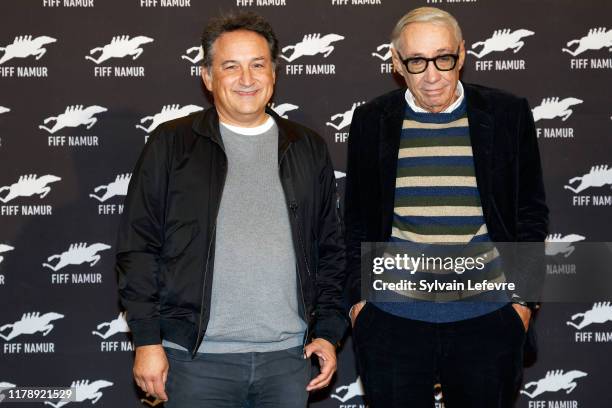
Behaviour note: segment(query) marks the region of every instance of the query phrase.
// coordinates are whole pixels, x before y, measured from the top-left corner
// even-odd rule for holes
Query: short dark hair
[[[242,12],[226,14],[211,20],[204,29],[202,36],[202,47],[204,56],[202,64],[206,69],[210,69],[212,65],[212,50],[214,42],[224,33],[240,30],[245,30],[254,32],[265,38],[268,44],[273,64],[276,65],[279,53],[279,47],[277,38],[270,24],[261,16],[253,12]]]

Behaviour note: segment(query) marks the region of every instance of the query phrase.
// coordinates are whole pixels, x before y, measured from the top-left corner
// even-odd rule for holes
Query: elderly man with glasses
[[[345,207],[348,280],[354,340],[360,372],[370,407],[432,407],[434,403],[433,386],[441,382],[446,406],[450,408],[482,408],[511,407],[522,378],[523,347],[531,316],[531,306],[515,293],[483,293],[470,302],[431,302],[416,300],[405,302],[366,301],[361,291],[361,242],[406,242],[419,244],[543,241],[547,233],[548,218],[538,146],[532,115],[526,100],[498,90],[459,82],[460,71],[465,61],[465,47],[460,28],[453,16],[436,8],[423,7],[411,11],[399,20],[392,33],[393,66],[404,79],[407,87],[379,97],[355,110],[349,136]]]

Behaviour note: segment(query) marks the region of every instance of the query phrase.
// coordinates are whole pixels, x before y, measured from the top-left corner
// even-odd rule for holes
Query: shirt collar
[[[462,102],[464,98],[464,90],[461,81],[458,81],[456,89],[456,94],[458,97],[456,101],[454,102],[444,110],[440,113],[449,113],[455,110]],[[416,103],[413,95],[409,89],[406,89],[405,98],[407,103],[414,112],[421,113],[427,113],[428,111],[416,105]]]

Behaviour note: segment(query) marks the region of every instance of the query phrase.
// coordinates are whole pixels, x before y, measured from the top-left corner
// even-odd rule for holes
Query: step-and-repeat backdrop
[[[468,51],[463,80],[505,89],[528,98],[533,109],[541,151],[552,224],[549,240],[562,242],[563,261],[547,268],[547,274],[576,274],[572,258],[574,241],[610,241],[612,202],[612,5],[608,0],[515,0],[115,0],[4,0],[0,6],[0,388],[35,386],[75,386],[80,390],[74,406],[135,407],[152,403],[138,393],[130,377],[133,352],[129,330],[119,309],[114,268],[115,236],[133,166],[149,134],[159,123],[210,107],[199,78],[200,34],[208,17],[233,9],[254,10],[271,20],[283,47],[273,108],[282,115],[316,129],[328,142],[342,192],[349,126],[355,107],[400,85],[392,72],[388,35],[398,18],[414,6],[433,5],[449,10],[461,23]],[[609,370],[612,360],[612,306],[608,299],[586,304],[545,304],[536,321],[541,352],[527,367],[517,407],[567,408],[612,406],[612,382]],[[321,408],[365,408],[349,336],[340,352],[338,374],[327,391],[312,396],[311,406]],[[20,406],[43,406],[41,401]],[[438,393],[436,406],[444,405]]]

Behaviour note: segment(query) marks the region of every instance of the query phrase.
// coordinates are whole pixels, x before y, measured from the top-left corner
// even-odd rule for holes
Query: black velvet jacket
[[[548,217],[538,145],[533,118],[527,100],[498,90],[476,85],[464,84],[470,135],[473,153],[477,183],[489,236],[496,242],[543,241],[547,235]],[[349,304],[353,305],[361,299],[360,289],[360,242],[387,242],[391,234],[397,164],[401,130],[406,105],[404,88],[383,95],[356,109],[353,116],[348,143],[348,160],[345,193],[345,214],[347,265]]]

